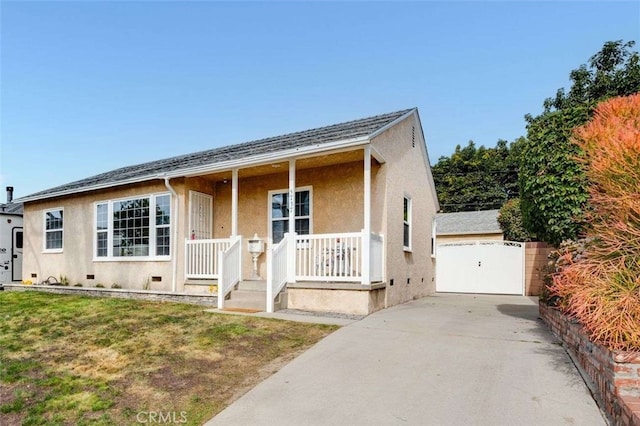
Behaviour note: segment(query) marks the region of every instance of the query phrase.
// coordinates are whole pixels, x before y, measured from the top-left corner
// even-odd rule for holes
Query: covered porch
[[[193,178],[197,185],[186,185],[185,195],[188,226],[183,248],[185,283],[196,281],[217,286],[219,308],[223,308],[228,294],[243,280],[263,281],[267,311],[273,311],[278,294],[289,284],[294,287],[313,282],[317,289],[334,289],[337,283],[344,288],[363,289],[384,281],[385,256],[383,234],[372,231],[372,222],[376,224],[376,232],[380,230],[378,215],[372,211],[372,187],[375,183],[375,174],[384,160],[373,153],[370,144],[353,149],[291,158],[285,161],[237,168]],[[254,260],[249,249],[249,241],[262,243],[263,251]]]

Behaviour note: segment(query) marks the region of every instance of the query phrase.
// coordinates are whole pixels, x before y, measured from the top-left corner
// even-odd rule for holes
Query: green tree
[[[532,237],[526,230],[523,225],[519,198],[509,199],[500,209],[497,220],[503,232],[505,240],[522,242],[531,241]]]
[[[432,168],[435,183],[441,208],[445,212],[497,209],[509,199],[518,196],[517,169],[518,159],[516,154],[518,141],[509,145],[507,141],[499,140],[494,148],[476,147],[474,142],[470,141],[463,149],[459,144],[450,158],[443,156]]]
[[[566,239],[574,239],[581,234],[584,226],[584,210],[588,208],[587,181],[583,169],[578,160],[582,155],[581,149],[570,142],[575,128],[588,122],[598,102],[611,97],[632,94],[640,91],[640,56],[632,50],[634,42],[613,41],[605,43],[602,49],[590,58],[588,65],[582,65],[570,73],[571,87],[568,93],[563,89],[558,90],[555,97],[545,99],[543,112],[539,116],[526,115],[527,127],[527,138],[522,140],[519,147],[520,167],[519,181],[522,213],[525,228],[542,240],[555,245]]]

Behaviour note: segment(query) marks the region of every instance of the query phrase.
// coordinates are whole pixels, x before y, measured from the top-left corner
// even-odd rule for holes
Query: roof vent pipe
[[[12,186],[8,186],[6,187],[7,197],[7,203],[11,203],[13,199],[13,193],[14,189]]]

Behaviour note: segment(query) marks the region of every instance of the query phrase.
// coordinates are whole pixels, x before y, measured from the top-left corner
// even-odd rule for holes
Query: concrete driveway
[[[330,335],[249,392],[210,421],[208,425],[531,425],[602,425],[606,424],[572,362],[537,316],[537,299],[528,297],[439,294],[373,314]]]

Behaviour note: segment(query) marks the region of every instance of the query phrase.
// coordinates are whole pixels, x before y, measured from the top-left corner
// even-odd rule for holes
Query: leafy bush
[[[565,255],[563,259],[566,263],[554,277],[551,293],[560,298],[560,305],[566,313],[576,318],[590,334],[593,340],[604,343],[613,350],[640,350],[640,137],[640,93],[631,96],[614,98],[599,105],[593,120],[577,130],[575,142],[584,152],[583,166],[588,179],[591,209],[586,213],[588,222],[587,234],[593,237],[579,257]]]
[[[497,220],[503,232],[505,240],[522,242],[531,241],[531,235],[526,230],[523,225],[522,214],[520,208],[520,202],[519,198],[515,198],[508,201],[500,208]]]
[[[111,286],[112,289],[121,289],[122,287],[122,286],[116,283],[113,283]]]
[[[566,240],[562,242],[559,248],[549,253],[548,258],[549,260],[547,264],[542,270],[544,274],[543,279],[544,287],[541,296],[541,300],[549,306],[558,306],[563,304],[560,297],[552,291],[555,275],[559,274],[570,265],[583,258],[587,244],[591,243],[592,239],[581,239],[576,241],[572,240]]]

